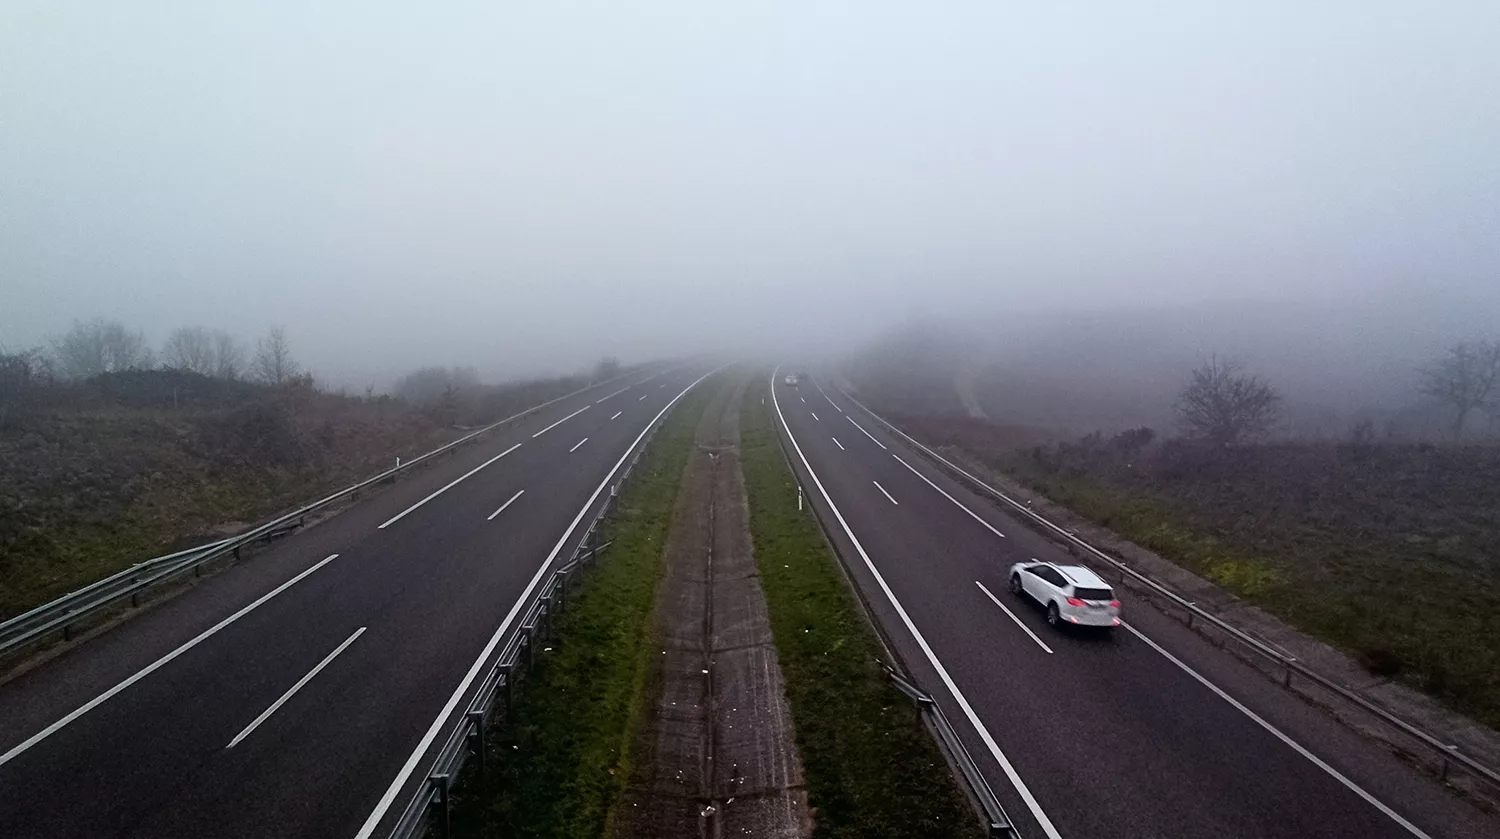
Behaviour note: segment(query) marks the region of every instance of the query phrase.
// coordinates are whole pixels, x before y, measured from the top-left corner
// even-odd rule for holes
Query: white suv
[[[1048,623],[1054,626],[1065,624],[1111,628],[1120,625],[1121,604],[1115,597],[1109,584],[1084,566],[1060,566],[1045,562],[1033,561],[1017,563],[1011,568],[1010,589],[1016,595],[1028,595],[1046,608]]]

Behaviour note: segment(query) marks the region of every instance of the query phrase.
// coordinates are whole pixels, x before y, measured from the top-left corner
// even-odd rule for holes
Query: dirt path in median
[[[746,495],[739,457],[739,402],[748,381],[742,378],[723,387],[704,414],[666,544],[666,574],[657,592],[655,630],[662,651],[647,685],[645,719],[632,746],[632,779],[611,821],[615,839],[711,839],[746,836],[792,839],[811,835],[803,775],[752,548]]]

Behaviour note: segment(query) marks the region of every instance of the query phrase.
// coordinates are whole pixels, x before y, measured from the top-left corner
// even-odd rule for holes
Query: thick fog
[[[1084,310],[1097,329],[1172,312],[1329,311],[1340,354],[1396,345],[1395,366],[1457,338],[1496,332],[1500,306],[1500,2],[1470,2],[872,3],[87,3],[9,1],[0,36],[0,342],[12,350],[42,343],[78,318],[113,317],[159,341],[181,324],[228,329],[247,338],[282,323],[301,358],[327,381],[357,385],[425,364],[467,364],[493,377],[576,367],[610,353],[628,360],[703,350],[840,351],[915,316],[960,319],[1001,333]],[[1314,338],[1322,320],[1301,317],[1298,339]],[[1257,334],[1250,328],[1234,349],[1255,356]],[[1186,343],[1211,352],[1211,334]]]

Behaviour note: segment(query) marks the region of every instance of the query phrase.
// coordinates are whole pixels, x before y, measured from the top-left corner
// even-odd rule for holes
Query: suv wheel
[[[1054,627],[1058,626],[1060,622],[1060,614],[1056,602],[1048,603],[1046,616],[1047,622]]]
[[[1023,588],[1019,575],[1013,574],[1010,578],[1009,584],[1010,590],[1013,594],[1018,595],[1023,594]]]

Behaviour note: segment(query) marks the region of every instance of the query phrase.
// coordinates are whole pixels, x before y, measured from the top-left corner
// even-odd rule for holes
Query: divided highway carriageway
[[[1055,631],[1039,609],[1008,591],[1010,565],[1035,559],[1066,565],[1080,562],[948,475],[823,378],[802,379],[794,385],[776,374],[768,401],[793,466],[866,601],[916,678],[939,702],[1024,837],[1138,839],[1407,839],[1426,837],[1495,837],[1492,819],[1165,615],[1121,590],[1124,624],[1112,634]]]
[[[0,837],[383,837],[476,686],[476,674],[498,654],[522,607],[552,562],[566,559],[583,536],[581,525],[605,500],[621,466],[654,422],[709,370],[704,365],[643,372],[575,394],[493,432],[341,513],[0,685]]]

